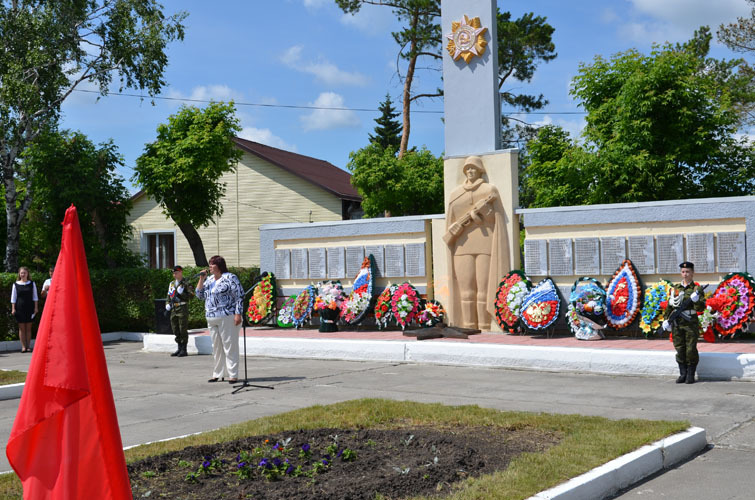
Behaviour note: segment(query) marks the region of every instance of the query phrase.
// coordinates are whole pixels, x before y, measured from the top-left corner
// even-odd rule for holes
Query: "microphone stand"
[[[235,394],[240,391],[247,388],[261,388],[274,390],[274,386],[264,385],[256,385],[248,383],[247,356],[247,351],[246,330],[248,323],[247,316],[242,308],[242,322],[243,338],[244,366],[244,379],[238,384],[233,386],[234,389],[231,394]],[[261,277],[257,277],[250,288],[244,292],[243,299],[244,304],[249,303],[246,299],[248,294],[252,292],[259,281],[260,281]],[[274,313],[274,307],[272,309]]]

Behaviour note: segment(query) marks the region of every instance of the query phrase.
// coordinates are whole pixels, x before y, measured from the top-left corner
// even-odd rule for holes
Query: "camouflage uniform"
[[[175,340],[178,345],[178,349],[174,355],[185,355],[186,349],[188,342],[188,327],[189,309],[188,302],[193,294],[185,280],[183,279],[178,283],[174,280],[170,282],[168,293],[168,303],[170,306],[170,321],[172,330],[175,336]]]
[[[674,284],[673,288],[677,294],[683,294],[682,302],[691,296],[693,292],[697,291],[699,296],[699,300],[692,303],[689,309],[678,316],[676,323],[672,327],[673,344],[676,350],[676,361],[681,365],[697,365],[699,358],[699,354],[697,348],[697,342],[700,332],[700,328],[697,313],[702,311],[705,307],[704,293],[703,288],[693,282],[685,287],[683,284]],[[674,309],[670,303],[665,314],[665,320],[669,317]]]

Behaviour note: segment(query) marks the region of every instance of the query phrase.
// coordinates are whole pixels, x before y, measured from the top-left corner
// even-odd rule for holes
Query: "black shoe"
[[[171,353],[170,357],[175,357],[179,355],[181,351],[180,345],[179,345],[175,352]]]
[[[688,369],[687,365],[682,363],[678,363],[680,374],[680,375],[676,380],[676,384],[684,383],[686,382]]]
[[[187,349],[187,345],[185,344],[183,344],[179,346],[179,351],[177,355],[175,356],[180,357],[184,357],[188,356]]]
[[[695,378],[696,364],[690,364],[688,367],[686,377],[686,384],[691,384],[695,383]]]

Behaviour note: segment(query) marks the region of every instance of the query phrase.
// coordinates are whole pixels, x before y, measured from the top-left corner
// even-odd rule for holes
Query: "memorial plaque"
[[[653,236],[628,236],[629,258],[635,267],[636,271],[642,274],[651,274],[655,273],[655,255],[654,240]]]
[[[606,275],[612,275],[626,258],[626,250],[625,237],[621,236],[622,237],[606,237],[600,238],[601,256],[601,274]]]
[[[717,234],[717,263],[719,272],[738,272],[746,269],[746,255],[745,232],[727,232]]]
[[[309,275],[308,270],[308,254],[307,249],[299,248],[291,249],[292,269],[292,279],[307,279]]]
[[[360,246],[353,247],[346,247],[345,254],[346,276],[353,279],[358,274],[365,256],[364,247]]]
[[[550,275],[555,276],[568,276],[573,274],[572,246],[571,239],[550,239],[548,243],[549,267]]]
[[[414,244],[404,244],[405,253],[406,277],[424,277],[426,274],[425,257],[426,259],[425,250],[425,243],[418,243]]]
[[[715,272],[714,255],[714,235],[711,233],[695,233],[686,235],[687,242],[686,249],[686,260],[692,262],[695,266],[695,273],[710,273]]]
[[[658,273],[665,274],[671,273],[676,274],[679,272],[679,265],[683,260],[683,236],[680,234],[665,234],[656,236],[656,243],[658,255]]]
[[[291,253],[290,249],[275,249],[275,259],[274,272],[277,279],[291,279]]]
[[[548,274],[547,269],[547,257],[546,240],[535,240],[525,239],[524,245],[525,255],[525,273],[531,276],[545,276]]]
[[[339,279],[345,277],[345,262],[344,247],[327,248],[327,271],[329,279]]]
[[[403,245],[385,245],[385,277],[404,277],[404,249]]]
[[[372,254],[375,262],[376,269],[376,277],[381,277],[385,276],[384,248],[382,245],[366,245],[364,248],[365,255],[369,255]]]
[[[325,279],[327,275],[326,272],[326,252],[325,248],[320,247],[316,248],[308,248],[309,266],[309,279]]]
[[[574,241],[574,258],[575,274],[580,275],[595,275],[600,273],[600,263],[599,242],[598,238],[576,238]]]

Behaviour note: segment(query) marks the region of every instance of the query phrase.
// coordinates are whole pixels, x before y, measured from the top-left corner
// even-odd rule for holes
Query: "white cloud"
[[[303,54],[303,46],[295,45],[286,50],[283,54],[280,59],[285,65],[295,70],[310,74],[315,76],[316,80],[328,85],[348,85],[363,86],[368,83],[368,78],[361,73],[345,71],[340,69],[330,61],[320,58],[316,61],[307,61]]]
[[[167,96],[176,99],[187,99],[192,101],[220,101],[227,102],[232,100],[237,101],[243,100],[243,94],[225,85],[217,84],[216,85],[198,86],[192,89],[190,94],[186,94],[178,90],[172,89],[168,91]],[[201,102],[195,104],[202,104]]]
[[[261,129],[253,127],[244,127],[238,135],[238,137],[270,146],[288,151],[295,152],[297,149],[295,145],[289,144],[279,137],[275,135],[268,129]]]
[[[314,9],[322,7],[325,3],[330,3],[330,0],[302,0],[302,4],[303,3],[305,7]]]
[[[631,19],[619,28],[619,33],[626,39],[641,43],[654,43],[675,42],[689,39],[695,30],[701,26],[708,25],[714,33],[720,24],[732,22],[739,16],[747,16],[751,10],[751,6],[744,0],[629,0],[632,6],[629,13]]]
[[[361,126],[361,122],[357,115],[353,111],[340,109],[315,109],[310,113],[301,117],[302,126],[306,131],[317,130],[326,130],[338,128],[356,128]],[[308,105],[325,108],[345,108],[343,96],[332,92],[326,92],[320,94],[314,103]]]
[[[381,35],[387,35],[392,29],[396,22],[396,18],[392,9],[382,6],[374,6],[364,5],[356,14],[343,14],[340,19],[340,23],[346,26],[354,28],[361,32],[372,36]]]

